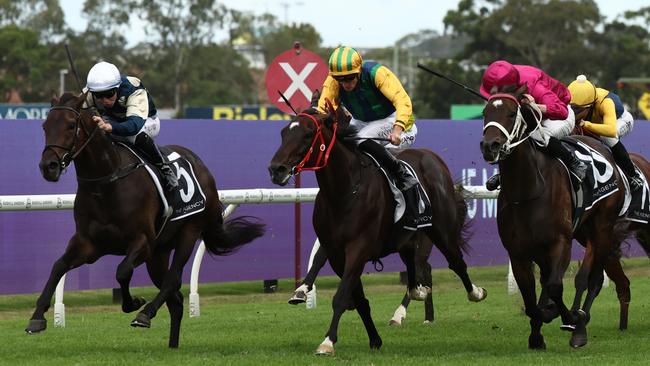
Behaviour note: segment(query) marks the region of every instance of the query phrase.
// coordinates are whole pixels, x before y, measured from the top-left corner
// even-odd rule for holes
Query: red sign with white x
[[[294,114],[291,109],[283,100],[278,93],[279,90],[286,97],[294,108],[299,111],[309,107],[312,94],[316,89],[321,89],[324,81],[328,74],[328,69],[326,64],[321,57],[310,51],[298,48],[286,51],[277,56],[268,67],[265,81],[267,93],[270,102],[286,113]]]

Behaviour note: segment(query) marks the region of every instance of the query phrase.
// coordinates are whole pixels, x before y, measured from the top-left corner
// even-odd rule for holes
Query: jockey
[[[531,136],[534,140],[546,147],[551,156],[560,158],[580,182],[586,175],[588,168],[586,164],[578,159],[560,142],[559,138],[570,135],[575,125],[575,114],[569,106],[571,96],[566,86],[557,80],[550,77],[543,71],[535,67],[526,65],[513,65],[506,61],[498,60],[489,65],[482,78],[482,84],[480,88],[480,93],[488,98],[493,91],[501,91],[505,87],[511,86],[517,88],[527,83],[527,93],[521,104],[536,103],[542,113],[541,128],[534,132]],[[498,173],[486,181],[486,188],[491,191],[497,189],[500,183],[500,177]]]
[[[618,95],[604,89],[595,87],[584,75],[579,75],[568,87],[571,94],[571,105],[576,113],[576,119],[583,128],[599,136],[600,140],[611,149],[614,158],[627,177],[632,191],[635,191],[643,187],[643,181],[637,172],[626,149],[620,139],[632,131],[634,123],[633,117],[625,108]]]
[[[322,112],[326,112],[326,99],[332,100],[336,109],[340,103],[351,115],[350,126],[357,129],[358,145],[361,150],[368,153],[393,175],[396,180],[397,187],[403,192],[406,200],[410,202],[416,202],[418,181],[386,148],[406,148],[413,145],[417,132],[412,111],[412,104],[410,98],[397,77],[386,67],[374,61],[362,61],[362,57],[354,48],[341,46],[335,49],[329,59],[329,74],[324,83],[317,108]],[[418,216],[416,212],[417,202],[414,208],[407,205],[403,220],[405,226],[411,227]],[[380,144],[372,138],[388,138],[390,143]]]
[[[131,76],[122,76],[116,66],[107,62],[99,62],[92,67],[88,73],[86,90],[90,92],[87,98],[87,105],[95,106],[101,116],[94,116],[93,119],[99,128],[131,143],[145,154],[150,160],[163,174],[165,181],[165,188],[166,192],[172,192],[178,188],[177,177],[153,140],[160,132],[160,121],[152,98],[139,79]]]

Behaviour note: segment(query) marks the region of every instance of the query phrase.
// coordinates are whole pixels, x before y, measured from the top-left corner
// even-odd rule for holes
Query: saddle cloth
[[[415,231],[421,228],[432,226],[432,211],[429,199],[423,188],[419,178],[412,167],[407,163],[405,161],[399,160],[411,173],[418,181],[418,197],[417,202],[408,202],[406,201],[403,193],[397,188],[395,178],[389,173],[369,154],[365,153],[374,163],[380,170],[386,178],[396,203],[394,214],[394,223],[397,223],[402,217],[406,209],[406,205],[417,205],[418,218],[416,220],[414,227],[406,224],[403,229]]]
[[[161,201],[163,205],[163,224],[158,232],[162,231],[162,229],[167,221],[175,221],[192,215],[205,210],[206,199],[191,164],[179,154],[165,147],[160,147],[162,153],[166,155],[171,167],[178,179],[179,189],[172,194],[166,196],[163,189],[162,176],[159,170],[145,159],[138,151],[128,144],[121,142],[117,142],[134,154],[145,166],[157,189]]]
[[[573,205],[574,206],[573,225],[574,232],[577,227],[583,214],[593,207],[597,202],[620,190],[620,184],[616,179],[614,172],[614,166],[603,156],[597,151],[580,141],[570,138],[563,138],[562,143],[579,159],[587,164],[589,168],[585,179],[578,185],[571,179]],[[636,192],[631,192],[627,178],[620,168],[616,166],[626,188],[625,200],[619,216],[632,221],[647,223],[650,218],[650,208],[648,183],[642,173],[641,175],[644,181],[644,188]],[[565,164],[560,160],[565,167],[569,171]]]

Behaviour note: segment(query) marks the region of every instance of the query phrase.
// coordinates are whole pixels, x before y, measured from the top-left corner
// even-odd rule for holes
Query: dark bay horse
[[[178,146],[169,147],[190,162],[206,198],[206,207],[202,212],[168,223],[158,237],[156,232],[162,204],[152,180],[134,155],[124,147],[116,145],[92,120],[92,110],[82,108],[87,95],[76,96],[67,92],[59,99],[52,99],[52,107],[43,125],[45,133],[45,146],[40,163],[41,175],[48,181],[56,182],[65,168],[74,161],[78,184],[74,208],[76,232],[70,239],[64,254],[54,263],[50,276],[40,297],[26,331],[31,334],[47,329],[44,314],[48,309],[57,283],[66,272],[108,254],[126,256],[117,268],[116,278],[121,287],[123,312],[133,312],[146,304],[144,299],[131,297],[129,285],[134,269],[144,262],[153,282],[161,291],[144,308],[130,325],[146,328],[164,302],[167,306],[171,317],[169,347],[178,347],[180,328],[183,312],[183,297],[180,291],[182,271],[198,239],[203,238],[208,251],[216,255],[226,255],[264,234],[264,225],[241,217],[223,222],[222,207],[213,177],[200,158],[188,149]],[[168,260],[173,250],[171,267]]]
[[[542,349],[546,347],[541,331],[542,322],[549,322],[559,315],[565,324],[574,324],[575,328],[570,343],[574,348],[587,344],[586,325],[589,319],[590,308],[602,285],[603,279],[603,268],[607,265],[616,266],[618,259],[613,263],[610,255],[617,251],[620,243],[618,213],[622,206],[624,191],[620,190],[601,200],[582,217],[580,224],[573,234],[572,219],[572,203],[568,173],[561,163],[535,148],[529,136],[541,121],[541,111],[530,106],[523,107],[519,102],[526,90],[525,85],[514,92],[492,94],[484,110],[484,133],[480,148],[486,162],[499,164],[502,186],[498,199],[498,212],[497,221],[500,238],[511,259],[513,272],[524,301],[526,313],[530,318],[531,331],[528,342],[530,349]],[[580,281],[576,278],[576,286],[586,285],[588,291],[583,307],[573,313],[568,309],[562,300],[563,284],[562,280],[571,258],[571,243],[574,237],[586,247],[590,263],[584,267]],[[598,151],[615,166],[610,152],[599,142],[588,137],[576,137],[581,141]],[[542,291],[537,304],[533,263],[537,264],[540,269]],[[620,174],[615,170],[616,179],[620,182]]]
[[[405,231],[393,223],[395,205],[393,197],[385,178],[368,157],[362,155],[354,143],[343,141],[347,128],[344,117],[340,108],[336,114],[333,110],[328,114],[299,114],[281,132],[282,142],[270,163],[269,170],[272,182],[284,186],[293,175],[304,169],[316,170],[316,176],[320,189],[316,198],[313,219],[314,228],[331,266],[341,281],[332,302],[333,316],[325,339],[316,350],[317,354],[334,354],[334,344],[338,339],[338,323],[345,310],[357,309],[366,329],[371,349],[380,349],[382,342],[371,316],[369,303],[364,293],[361,277],[365,264],[390,253],[399,252],[407,266],[409,289],[414,290],[421,279],[416,278],[414,263],[416,250],[415,232]],[[433,152],[422,149],[406,149],[398,153],[399,158],[405,160],[414,168],[430,199],[434,218],[432,226],[423,231],[445,256],[451,269],[460,277],[467,292],[475,292],[481,300],[486,292],[472,284],[461,251],[467,245],[462,236],[466,218],[466,205],[462,196],[455,191],[448,169],[442,160]]]

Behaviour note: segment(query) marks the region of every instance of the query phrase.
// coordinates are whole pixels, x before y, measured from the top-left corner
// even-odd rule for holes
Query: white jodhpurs
[[[541,122],[541,126],[538,130],[531,134],[531,138],[544,146],[547,146],[550,137],[561,138],[570,135],[575,126],[575,115],[573,111],[569,106],[568,108],[568,117],[564,120],[552,120],[546,119]]]
[[[634,124],[634,120],[632,115],[625,109],[620,118],[617,119],[616,123],[617,133],[617,137],[609,137],[601,136],[600,139],[603,143],[610,147],[611,147],[618,143],[620,139],[628,134],[632,131]]]
[[[153,140],[157,137],[160,131],[160,121],[157,116],[153,116],[147,118],[143,126],[140,131],[134,135],[124,137],[124,139],[132,143],[135,143],[136,136],[140,133],[143,132],[150,136]]]
[[[368,122],[357,120],[352,118],[349,125],[358,130],[357,137],[363,138],[356,141],[357,145],[369,138],[387,138],[391,132],[396,119],[395,112],[389,116],[383,119]],[[417,132],[417,128],[415,124],[413,124],[410,130],[401,132],[401,142],[399,146],[392,145],[390,142],[384,141],[378,141],[378,143],[383,145],[387,148],[408,148],[414,143]]]

